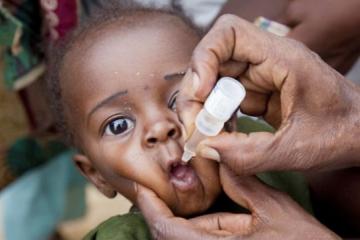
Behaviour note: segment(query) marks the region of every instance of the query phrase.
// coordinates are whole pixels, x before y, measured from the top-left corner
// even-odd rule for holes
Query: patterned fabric
[[[70,30],[77,24],[78,20],[78,14],[79,10],[77,0],[40,0],[40,4],[43,11],[45,21],[45,25],[46,33],[52,41],[60,39],[58,38],[63,38],[66,34]]]
[[[47,99],[44,79],[42,77],[46,68],[44,52],[48,47],[65,36],[78,22],[79,5],[77,0],[1,0],[0,9],[0,99],[0,130],[7,129],[1,132],[0,139],[0,189],[26,172],[48,161],[54,156],[45,152],[54,150],[46,148],[53,143],[47,143],[50,136],[55,134],[51,131],[53,124]],[[35,134],[31,133],[36,131],[36,137],[27,137]],[[36,153],[35,149],[41,151]]]
[[[36,43],[40,41],[41,37],[40,32],[41,20],[38,7],[34,5],[34,1],[29,0],[27,1],[6,1],[1,8],[1,28],[7,28],[2,31],[1,38],[5,35],[10,41],[6,43],[0,41],[0,44],[8,47],[5,52],[5,72],[4,70],[6,86],[10,89],[20,89],[32,82],[41,75],[41,71],[38,69],[41,59]]]
[[[28,134],[28,126],[26,114],[21,101],[16,92],[6,91],[4,86],[3,75],[0,74],[0,190],[4,186],[13,181],[17,177],[9,170],[6,159],[7,148],[18,138]],[[0,73],[2,73],[3,65],[3,59],[0,58]],[[0,45],[0,53],[2,52]]]
[[[16,90],[20,90],[39,78],[45,72],[45,65],[43,61],[44,54],[40,48],[45,39],[51,42],[57,40],[62,37],[77,24],[77,18],[78,8],[76,0],[18,0],[16,1],[7,1],[2,5],[0,5],[0,45],[6,46],[5,55],[5,81],[8,89]]]

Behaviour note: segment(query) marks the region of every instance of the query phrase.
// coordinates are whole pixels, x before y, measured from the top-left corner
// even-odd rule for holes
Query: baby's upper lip
[[[169,141],[168,144],[165,144],[160,147],[159,146],[158,152],[163,170],[169,174],[170,174],[174,166],[177,166],[182,163],[181,158],[181,157],[183,153],[182,147],[184,146],[179,146],[179,144],[174,141]]]
[[[167,171],[170,175],[171,171],[171,169],[176,166],[181,164],[185,164],[181,161],[181,158],[180,157],[176,157],[176,158],[168,160],[166,166]]]

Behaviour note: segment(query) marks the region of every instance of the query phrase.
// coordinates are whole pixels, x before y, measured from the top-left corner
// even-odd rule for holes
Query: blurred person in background
[[[75,0],[60,1],[56,0],[45,1],[21,0],[0,1],[0,130],[0,182],[1,196],[4,212],[4,224],[5,238],[10,240],[25,239],[61,239],[60,235],[55,231],[58,223],[66,219],[72,219],[82,216],[85,211],[84,191],[85,181],[77,172],[71,161],[73,151],[58,140],[46,94],[46,84],[43,78],[46,68],[45,50],[62,39],[78,22],[81,5]],[[85,14],[88,9],[84,8]]]

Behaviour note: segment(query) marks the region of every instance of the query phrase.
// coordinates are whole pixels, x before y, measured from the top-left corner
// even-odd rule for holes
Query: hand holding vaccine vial
[[[241,83],[237,80],[229,77],[222,77],[217,83],[207,99],[206,100],[203,108],[196,117],[195,122],[195,129],[193,133],[185,144],[182,159],[183,162],[188,162],[191,158],[195,156],[196,148],[200,141],[210,136],[216,136],[223,129],[225,122],[229,120],[233,114],[245,97],[245,89]]]

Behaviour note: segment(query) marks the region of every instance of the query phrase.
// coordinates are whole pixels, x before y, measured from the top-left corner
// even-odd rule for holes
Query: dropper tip
[[[189,151],[184,151],[183,155],[182,156],[182,162],[186,163],[191,160],[192,156],[193,158],[193,153]]]

